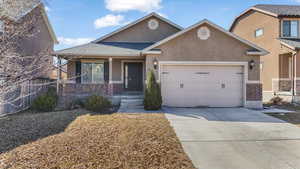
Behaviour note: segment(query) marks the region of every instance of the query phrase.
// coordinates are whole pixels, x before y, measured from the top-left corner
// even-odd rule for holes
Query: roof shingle
[[[278,15],[279,16],[300,16],[300,6],[298,5],[276,5],[262,4],[258,4],[260,5],[256,5],[253,7],[264,11],[265,11],[273,13]]]

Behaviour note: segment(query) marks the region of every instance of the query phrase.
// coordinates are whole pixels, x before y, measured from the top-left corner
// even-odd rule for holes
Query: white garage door
[[[161,68],[161,83],[163,100],[163,104],[167,106],[178,107],[239,107],[243,105],[243,66],[212,66],[172,65],[162,65]]]

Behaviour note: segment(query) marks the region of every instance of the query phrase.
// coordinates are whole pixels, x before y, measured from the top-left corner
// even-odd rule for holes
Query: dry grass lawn
[[[268,113],[266,114],[280,119],[285,121],[296,125],[300,127],[300,106],[289,103],[283,103],[280,105],[268,105],[266,106],[271,106],[275,108],[282,109],[290,110],[291,111],[296,111],[293,113],[286,113],[282,114],[276,113]]]
[[[267,114],[280,119],[293,124],[298,125],[296,126],[300,127],[300,112],[296,112],[298,113],[286,113],[282,115],[281,115],[277,113],[267,113]]]
[[[183,150],[179,141],[169,123],[163,114],[148,114],[132,115],[124,114],[102,115],[84,113],[76,117],[62,132],[41,138],[33,142],[18,146],[15,148],[0,154],[0,168],[11,169],[28,169],[26,168],[43,169],[47,168],[54,169],[152,169],[167,168],[171,169],[184,168],[194,168],[191,162]],[[67,113],[72,116],[73,112],[60,112],[64,117]]]

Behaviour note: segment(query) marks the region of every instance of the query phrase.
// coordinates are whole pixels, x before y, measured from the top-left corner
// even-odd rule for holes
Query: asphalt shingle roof
[[[261,4],[259,5],[255,5],[254,7],[262,10],[270,12],[276,14],[280,16],[300,16],[300,6],[298,5],[271,5]]]
[[[154,43],[141,43],[121,42],[101,42],[99,43],[90,43],[62,50],[58,51],[55,52],[55,54],[63,56],[63,55],[67,56],[72,55],[77,56],[75,55],[86,56],[140,56],[141,50],[153,44]]]
[[[300,49],[300,39],[288,39],[280,38],[279,40],[285,43],[290,46],[294,47],[296,49]]]
[[[41,1],[39,0],[0,0],[0,17],[5,16],[16,21],[26,15],[34,9],[39,5],[41,4]]]

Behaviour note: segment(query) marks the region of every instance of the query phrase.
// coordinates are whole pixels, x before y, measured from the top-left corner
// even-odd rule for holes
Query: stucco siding
[[[246,55],[247,50],[252,48],[248,46],[239,41],[208,25],[200,25],[202,26],[206,26],[211,30],[211,35],[209,39],[204,41],[199,39],[197,35],[197,31],[199,27],[192,30],[158,47],[162,50],[162,54],[159,56],[149,55],[146,62],[147,66],[147,70],[151,69],[152,60],[156,57],[160,61],[196,61],[235,62],[249,62],[250,60],[254,60],[257,66],[255,66],[253,70],[249,70],[249,75],[248,79],[251,80],[256,81],[260,80],[259,68],[260,56],[250,56]]]
[[[122,78],[121,64],[121,60],[119,59],[113,59],[113,64],[112,69],[113,67],[112,74],[112,80],[115,81],[120,81],[122,80],[121,76]]]
[[[133,26],[118,33],[103,40],[105,42],[156,42],[161,40],[179,31],[178,29],[171,25],[155,17],[150,17],[150,18],[143,21]],[[159,27],[155,30],[150,30],[148,27],[148,21],[152,19],[156,19],[159,23]]]
[[[255,11],[251,11],[246,14],[237,20],[236,24],[233,29],[233,33],[237,34],[237,35],[254,43],[270,52],[270,54],[261,57],[261,62],[262,66],[261,73],[261,79],[263,83],[263,91],[272,91],[272,79],[278,79],[280,75],[280,71],[279,69],[280,65],[279,60],[279,55],[281,51],[281,46],[279,40],[277,40],[280,34],[280,22],[278,18]],[[259,37],[255,37],[255,30],[259,29],[260,28],[264,29],[264,34]]]

